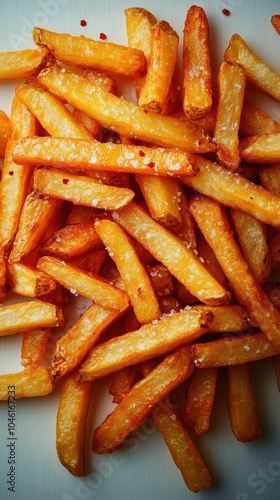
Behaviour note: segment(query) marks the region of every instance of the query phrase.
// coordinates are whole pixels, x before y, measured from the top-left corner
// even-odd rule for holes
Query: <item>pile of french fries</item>
[[[85,476],[88,409],[95,380],[106,376],[114,409],[93,432],[92,449],[95,453],[112,453],[148,416],[152,416],[189,490],[196,492],[213,485],[211,473],[192,436],[204,434],[209,428],[220,366],[228,373],[228,414],[233,434],[242,442],[257,440],[261,431],[251,377],[251,364],[271,357],[280,388],[280,331],[279,286],[271,282],[271,275],[280,265],[280,125],[262,111],[244,100],[247,80],[279,102],[280,75],[261,59],[237,33],[231,37],[215,83],[213,79],[209,45],[209,23],[204,9],[194,5],[187,10],[183,31],[183,51],[179,53],[179,36],[167,21],[159,21],[143,7],[126,9],[127,46],[33,28],[34,49],[0,53],[0,80],[24,78],[15,90],[10,117],[0,110],[0,152],[3,162],[0,189],[0,336],[22,334],[21,371],[0,375],[0,399],[7,399],[9,385],[14,385],[16,398],[46,396],[56,389],[58,381],[62,380],[56,427],[56,446],[59,459],[72,475]],[[88,299],[88,308],[69,329],[64,328],[66,311],[77,294]],[[117,79],[121,77],[135,89],[135,104],[118,95]],[[51,364],[46,366],[44,355],[58,328],[62,329]],[[176,81],[176,65],[182,56],[182,81]],[[178,386],[184,387],[184,400],[176,400]],[[18,299],[16,303],[6,304],[12,292]]]

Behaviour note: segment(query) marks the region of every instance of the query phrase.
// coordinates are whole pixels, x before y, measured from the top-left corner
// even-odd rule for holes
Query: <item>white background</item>
[[[187,489],[160,436],[150,421],[143,425],[134,436],[134,440],[110,456],[95,456],[88,449],[88,477],[81,479],[73,478],[58,461],[55,446],[55,422],[59,391],[59,385],[51,396],[33,400],[18,400],[16,406],[16,432],[17,436],[16,459],[16,493],[9,493],[7,489],[7,403],[0,403],[0,499],[13,500],[85,500],[93,498],[97,500],[188,500],[196,497]],[[275,500],[279,498],[280,478],[280,400],[271,361],[267,360],[254,365],[254,383],[262,431],[261,438],[256,442],[246,444],[238,443],[231,433],[227,415],[224,370],[220,372],[217,396],[210,431],[196,442],[214,478],[214,489],[197,494],[201,500],[253,500],[258,499]],[[24,0],[0,0],[0,51],[33,47],[31,31],[33,26],[47,27],[51,30],[98,38],[100,32],[106,33],[109,41],[126,44],[124,8],[134,6],[130,1],[98,0]],[[211,54],[214,78],[231,35],[237,31],[257,53],[280,72],[280,38],[270,24],[271,14],[280,13],[280,2],[271,0],[202,0],[196,3],[205,9],[210,23]],[[192,2],[187,0],[168,2],[160,0],[143,0],[136,5],[149,9],[159,19],[165,19],[176,29],[181,39],[185,15]],[[106,381],[101,381],[94,386],[92,407],[89,420],[89,448],[93,429],[111,408],[109,399],[106,395]],[[0,374],[20,369],[19,335],[9,339],[1,339],[0,362]],[[248,99],[270,113],[274,119],[280,119],[280,109],[278,104],[256,92],[249,91]],[[0,83],[0,106],[9,116],[14,83]],[[81,298],[66,313],[66,328],[86,306],[86,302]],[[228,17],[224,16],[221,11],[227,7],[232,14]],[[87,21],[87,27],[80,27],[81,18]],[[130,97],[130,89],[121,89],[126,95]],[[46,361],[50,360],[51,352],[49,352]]]

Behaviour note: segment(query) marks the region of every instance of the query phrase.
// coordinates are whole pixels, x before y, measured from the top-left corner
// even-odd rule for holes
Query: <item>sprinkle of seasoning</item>
[[[153,168],[155,167],[155,163],[151,161],[151,162],[148,163],[148,167]]]
[[[141,149],[139,152],[139,156],[142,157],[146,156],[145,155],[145,154]]]
[[[225,16],[229,16],[230,15],[230,11],[228,9],[224,8],[222,11],[222,12]]]
[[[65,178],[63,180],[62,178],[62,182],[65,184],[68,184],[69,180],[70,179]]]
[[[102,32],[101,32],[99,36],[100,39],[102,40],[106,40],[107,38],[106,34]]]
[[[13,170],[12,172],[11,170],[9,173],[10,176],[13,176],[14,174]]]
[[[82,19],[80,22],[80,25],[83,27],[87,25],[87,24],[86,20]]]

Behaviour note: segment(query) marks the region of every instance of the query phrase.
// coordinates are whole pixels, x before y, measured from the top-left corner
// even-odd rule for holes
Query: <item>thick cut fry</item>
[[[218,77],[218,105],[216,122],[214,134],[217,142],[218,148],[216,155],[219,162],[231,170],[237,170],[240,162],[239,147],[239,139],[238,134],[245,89],[246,79],[244,70],[241,67],[224,62],[220,67]]]
[[[8,281],[11,287],[12,291],[20,295],[23,295],[29,297],[40,297],[56,289],[56,283],[51,277],[44,273],[37,270],[37,269],[19,262],[17,263],[7,264]]]
[[[72,291],[72,293],[79,294],[90,299],[98,304],[111,309],[121,310],[127,307],[129,303],[127,295],[124,291],[119,289],[97,276],[90,275],[71,264],[51,256],[44,256],[39,259],[37,265],[38,269],[51,276],[66,288]]]
[[[4,157],[9,133],[10,129],[10,120],[4,111],[0,110],[0,158]]]
[[[135,313],[137,318],[140,323],[148,323],[159,318],[161,315],[160,307],[149,277],[144,267],[141,263],[133,246],[130,242],[124,230],[116,223],[112,221],[103,219],[95,223],[95,228],[98,234],[108,251],[110,256],[115,262]]]
[[[165,440],[175,464],[179,469],[189,490],[193,492],[198,492],[206,488],[211,488],[213,483],[210,473],[203,459],[190,435],[184,427],[176,411],[170,408],[166,409],[162,403],[159,403],[153,412],[153,418],[156,426]]]
[[[234,304],[227,305],[211,307],[207,306],[207,308],[214,314],[214,318],[210,325],[209,324],[208,332],[214,333],[218,333],[237,332],[244,331],[250,326],[249,319],[244,307]],[[206,306],[197,305],[196,308],[204,310]]]
[[[269,299],[266,295],[250,270],[248,265],[244,258],[238,245],[235,240],[224,210],[219,204],[206,198],[202,199],[195,198],[191,205],[191,210],[201,230],[209,244],[212,248],[226,275],[237,299],[246,309],[250,317],[261,329],[267,336],[269,340],[277,346],[280,346],[280,312]]]
[[[189,205],[189,201],[185,191],[182,186],[179,192],[180,194],[180,199],[179,203],[182,221],[181,225],[177,233],[180,238],[183,242],[187,248],[191,248],[195,251],[197,246],[194,220],[190,212]]]
[[[257,361],[266,358],[274,356],[279,354],[279,348],[269,342],[266,336],[261,332],[238,336],[226,337],[203,343],[196,343],[191,347],[195,365],[199,368],[207,368],[232,365],[237,365],[253,361]]]
[[[24,166],[14,163],[12,156],[13,149],[18,140],[24,136],[29,137],[37,133],[37,123],[35,118],[21,102],[17,97],[14,97],[12,105],[11,116],[11,125],[3,164],[1,181],[0,186],[0,241],[5,247],[6,251],[10,250],[14,237],[18,227],[21,210],[26,196],[31,175],[34,167],[27,164]]]
[[[149,64],[151,53],[151,27],[157,23],[156,17],[150,12],[146,9],[139,7],[133,7],[125,9],[126,29],[126,33],[129,47],[132,47],[143,51],[147,61]]]
[[[45,197],[33,191],[26,197],[22,210],[18,230],[15,237],[11,251],[9,255],[9,262],[14,263],[20,261],[26,255],[36,248],[40,243],[45,235],[53,220],[57,218],[63,203],[62,200],[53,198]]]
[[[76,224],[68,224],[54,233],[52,237],[41,243],[41,250],[44,252],[53,254],[59,257],[67,259],[79,256],[89,251],[102,247],[102,243],[94,227],[95,222],[94,219],[86,219]]]
[[[242,139],[240,142],[240,153],[241,159],[245,162],[257,164],[278,163],[280,162],[280,148],[279,144],[280,140],[280,131],[275,133],[254,135],[247,138]]]
[[[197,435],[201,435],[209,429],[217,382],[217,368],[212,368],[198,369],[196,366],[190,379],[187,391],[185,405],[183,415],[183,420],[184,424],[193,428]]]
[[[233,433],[237,439],[242,442],[248,442],[258,439],[260,435],[260,423],[257,411],[253,387],[251,377],[251,367],[249,363],[242,364],[228,367],[228,389],[227,396],[229,417],[232,430]]]
[[[0,80],[14,79],[21,78],[26,78],[32,75],[39,73],[39,71],[47,65],[50,59],[49,53],[46,49],[41,50],[33,49],[26,49],[24,50],[13,51],[5,52],[0,52]]]
[[[100,183],[96,180],[85,176],[72,174],[68,171],[43,168],[39,168],[34,173],[34,188],[37,193],[73,202],[75,204],[80,204],[93,207],[100,208],[107,210],[115,210],[130,202],[134,196],[134,192],[127,188],[121,188],[114,186],[110,186]]]
[[[65,379],[60,396],[56,421],[56,448],[59,460],[68,471],[75,476],[85,476],[85,456],[86,434],[86,422],[91,396],[91,383],[79,382],[75,371]]]
[[[243,38],[238,34],[233,34],[230,40],[229,45],[224,54],[224,58],[226,62],[238,65],[244,68],[247,79],[262,90],[269,94],[278,101],[280,100],[280,75],[266,63],[248,46]]]
[[[1,306],[0,311],[0,336],[11,335],[30,330],[34,328],[60,326],[64,324],[64,320],[62,311],[54,305],[38,300],[34,300],[27,302],[21,302],[10,305]]]
[[[168,116],[164,116],[153,113],[146,113],[137,106],[116,96],[105,90],[68,71],[62,72],[55,68],[42,71],[38,77],[41,84],[47,87],[49,91],[67,100],[71,105],[80,109],[100,122],[103,126],[115,131],[126,137],[138,139],[164,147],[175,147],[195,152],[205,152],[216,151],[217,146],[211,139],[209,135],[192,123],[183,122]]]
[[[177,149],[166,148],[153,148],[119,144],[94,142],[78,139],[63,139],[48,137],[39,137],[32,140],[25,139],[19,142],[14,148],[13,157],[16,162],[22,161],[37,165],[52,165],[61,168],[65,168],[69,167],[73,169],[82,170],[86,169],[96,171],[100,170],[105,167],[107,171],[114,171],[145,175],[162,175],[164,176],[195,175],[198,169],[194,169],[188,154]]]
[[[156,259],[164,264],[165,266],[189,291],[203,302],[209,305],[219,305],[226,303],[230,300],[230,293],[226,290],[218,283],[204,266],[191,249],[187,248],[182,241],[169,231],[156,222],[140,207],[133,201],[130,205],[120,211],[113,213],[113,217],[119,223],[146,248],[147,248]]]
[[[264,224],[253,217],[237,209],[231,209],[231,215],[243,255],[256,279],[262,286],[267,280],[271,271],[271,259],[266,236],[266,227]]]
[[[180,200],[182,192],[182,188],[180,182],[176,179],[166,179],[161,177],[136,175],[136,179],[140,187],[152,218],[164,226],[171,229],[175,230],[175,231],[179,229],[182,223]]]
[[[131,78],[138,77],[145,74],[146,70],[146,60],[143,52],[136,49],[132,49],[122,45],[91,39],[84,36],[74,36],[67,34],[56,33],[42,28],[35,27],[33,30],[33,41],[40,47],[46,47],[54,56],[58,60],[71,65],[86,68],[96,69],[107,72]]]
[[[22,333],[21,356],[21,364],[24,368],[29,369],[37,369],[41,363],[52,332],[52,328],[44,328],[42,327],[27,331]]]
[[[213,313],[206,309],[197,309],[194,308],[165,316],[161,320],[144,325],[137,330],[133,331],[112,339],[92,349],[85,361],[81,366],[79,371],[80,375],[83,380],[92,380],[106,375],[130,365],[139,363],[157,356],[163,355],[184,344],[188,343],[206,333],[213,318]]]
[[[4,401],[8,399],[9,396],[15,399],[26,397],[38,397],[50,394],[53,390],[53,378],[50,370],[47,366],[36,370],[24,370],[19,372],[0,375],[0,400]]]
[[[193,364],[189,347],[182,347],[166,357],[147,377],[136,383],[128,394],[105,420],[94,432],[92,447],[93,451],[100,454],[114,451],[125,439],[129,433],[138,427],[144,419],[148,416],[159,401],[166,397],[169,392],[179,385],[191,375],[193,368]]]
[[[198,155],[196,155],[193,160],[201,170],[193,177],[181,177],[181,181],[199,192],[223,204],[233,208],[237,208],[268,224],[275,226],[280,226],[280,197],[266,190],[241,176]]]
[[[204,9],[193,4],[189,9],[186,16],[183,32],[183,108],[186,115],[193,120],[201,119],[207,115],[212,105],[211,69],[209,47],[209,24]]]
[[[254,135],[280,132],[280,124],[278,123],[265,113],[261,110],[245,101],[244,101],[241,115],[239,131],[241,135],[245,137]]]
[[[161,21],[156,23],[150,28],[151,36],[151,49],[150,58],[147,70],[145,81],[141,89],[138,101],[138,106],[146,112],[150,111],[157,113],[162,113],[171,83],[177,59],[179,40],[178,34],[174,30],[166,21]]]

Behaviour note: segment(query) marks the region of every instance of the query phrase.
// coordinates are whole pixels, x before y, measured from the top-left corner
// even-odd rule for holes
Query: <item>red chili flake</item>
[[[86,20],[82,19],[80,22],[80,25],[84,27],[84,26],[88,25],[87,24]]]
[[[9,174],[9,175],[13,176],[11,175],[14,175],[14,172],[12,171],[10,171]]]
[[[229,16],[230,15],[230,11],[228,9],[224,8],[222,11],[222,12],[225,16]]]
[[[69,180],[70,179],[65,178],[63,180],[62,178],[62,182],[65,184],[68,184]]]
[[[146,156],[145,155],[145,154],[141,149],[139,152],[139,156],[142,157]]]
[[[152,168],[153,168],[155,167],[155,163],[151,161],[151,162],[148,163],[148,166]]]
[[[100,39],[103,40],[107,39],[107,37],[105,33],[101,32],[99,36]]]

